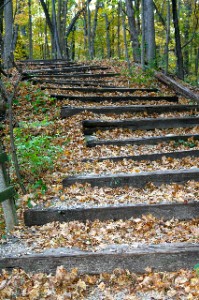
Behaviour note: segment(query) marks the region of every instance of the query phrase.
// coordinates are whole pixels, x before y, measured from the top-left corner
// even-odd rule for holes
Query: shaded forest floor
[[[125,221],[121,220],[117,221],[112,220],[101,222],[97,220],[93,222],[82,223],[75,221],[62,224],[55,222],[41,226],[25,227],[23,217],[24,209],[40,206],[45,207],[56,207],[75,208],[144,203],[154,204],[159,203],[187,203],[192,200],[199,201],[199,182],[191,181],[182,185],[174,183],[169,185],[165,184],[158,187],[150,183],[145,188],[123,187],[93,187],[89,184],[74,184],[63,189],[62,180],[68,176],[92,174],[120,173],[124,172],[135,173],[146,171],[177,169],[199,168],[199,159],[191,157],[180,159],[162,157],[159,161],[143,162],[137,162],[123,160],[118,163],[110,160],[98,161],[99,157],[123,155],[123,156],[186,150],[199,150],[199,141],[160,143],[156,145],[97,146],[92,148],[87,147],[83,133],[82,121],[92,119],[115,120],[119,119],[170,117],[180,117],[187,116],[187,112],[177,112],[157,114],[139,113],[124,113],[119,116],[115,114],[102,115],[90,112],[84,112],[64,119],[60,119],[60,110],[63,105],[85,106],[81,101],[69,100],[58,101],[49,97],[51,90],[42,90],[40,84],[33,85],[29,82],[22,82],[19,86],[14,104],[15,138],[22,177],[28,193],[24,196],[19,188],[13,167],[10,167],[10,175],[17,192],[17,201],[19,224],[11,234],[11,238],[16,238],[21,240],[38,251],[55,247],[77,247],[83,250],[95,249],[102,249],[107,244],[152,243],[156,244],[164,242],[198,242],[199,234],[198,219],[188,221],[170,220],[163,225],[162,221],[150,215],[134,220]],[[4,272],[0,275],[0,299],[111,299],[199,299],[199,276],[196,271],[182,270],[175,272],[155,272],[148,268],[145,274],[135,274],[128,271],[116,269],[112,274],[105,273],[98,275],[78,275],[78,270],[66,271],[61,265],[57,270],[55,275],[39,274],[28,274],[21,270],[13,270],[11,274]],[[129,77],[126,64],[116,61],[94,62],[109,67],[114,72],[121,72],[120,76],[111,80],[115,86],[138,87],[154,87],[160,90],[159,95],[174,95],[175,93],[157,81],[151,72],[143,74],[138,66],[133,68],[133,75]],[[150,137],[159,135],[168,136],[172,134],[198,134],[199,125],[191,128],[159,129],[152,131],[148,130],[146,135]],[[131,130],[125,129],[115,129],[107,131],[98,131],[93,135],[93,139],[128,138],[132,135]],[[3,132],[3,138],[7,153],[10,153],[8,124],[6,120]],[[5,233],[3,220],[1,222],[1,243],[5,244],[8,237]],[[155,96],[154,92],[138,92],[134,95]],[[134,137],[142,137],[144,133],[140,130],[134,131]],[[187,99],[180,97],[178,101],[182,104],[191,104]],[[81,161],[86,158],[95,158],[95,161]],[[193,111],[191,116],[198,116],[197,112]],[[106,101],[96,105],[107,105]],[[58,88],[54,93],[62,93]],[[82,95],[81,91],[74,94]],[[132,104],[142,104],[138,101]],[[93,102],[86,105],[93,106]],[[156,104],[150,101],[149,105]],[[73,94],[69,90],[68,95]],[[130,101],[123,104],[128,105]]]

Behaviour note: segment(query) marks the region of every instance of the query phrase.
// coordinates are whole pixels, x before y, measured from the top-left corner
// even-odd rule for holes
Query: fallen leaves
[[[124,220],[112,221],[114,220],[102,221],[96,220],[92,222],[87,220],[85,223],[74,221],[64,223],[54,222],[41,226],[34,226],[30,228],[16,227],[15,231],[12,233],[14,237],[24,241],[24,243],[28,242],[29,245],[32,245],[32,250],[36,250],[38,252],[51,248],[68,247],[77,247],[83,250],[88,250],[95,251],[111,244],[127,244],[132,245],[137,243],[156,244],[163,243],[186,242],[197,243],[199,240],[199,220],[181,221],[172,219],[165,222],[161,219],[157,219],[151,215],[143,215],[142,218],[133,218],[128,220]]]
[[[180,270],[177,272],[147,272],[144,274],[136,274],[132,273],[127,270],[116,269],[111,273],[103,273],[99,275],[82,275],[78,274],[78,270],[74,269],[67,271],[63,266],[57,267],[56,274],[44,274],[40,273],[36,274],[26,273],[25,271],[15,269],[10,273],[4,271],[0,276],[0,280],[2,287],[0,291],[0,300],[10,299],[11,300],[18,299],[41,300],[41,299],[60,300],[81,299],[79,300],[102,299],[140,300],[147,299],[159,299],[163,300],[170,299],[186,299],[193,300],[198,299],[199,295],[199,280],[194,271]]]

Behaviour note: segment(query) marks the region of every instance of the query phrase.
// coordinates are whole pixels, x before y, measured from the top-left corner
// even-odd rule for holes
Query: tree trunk
[[[10,2],[6,2],[6,4],[4,7],[4,16],[5,26],[4,45],[4,50],[3,55],[4,67],[7,68],[11,68],[13,65],[14,56],[13,55],[13,10],[12,1],[8,1]]]
[[[89,5],[89,1],[87,1],[87,33],[88,43],[88,47],[89,59],[92,59],[91,52],[91,14]]]
[[[32,27],[32,17],[31,4],[32,6],[31,0],[28,0],[29,14],[29,59],[32,59],[33,57],[33,42]]]
[[[150,67],[154,67],[156,64],[156,55],[155,51],[156,47],[155,40],[155,36],[154,17],[154,9],[153,0],[144,0],[144,24],[145,34],[146,54],[146,59],[149,66]]]
[[[186,15],[184,26],[184,32],[185,44],[188,43],[189,43],[190,25],[191,10],[191,3],[188,3],[188,1],[185,1]],[[189,48],[188,44],[187,45],[184,49],[184,69],[186,74],[189,74]]]
[[[110,22],[109,22],[107,14],[106,13],[104,14],[105,22],[106,36],[106,40],[107,54],[107,58],[110,58],[111,56],[111,49],[110,34]]]
[[[127,45],[126,30],[125,22],[125,18],[122,8],[122,4],[121,0],[120,1],[120,6],[122,17],[122,24],[123,34],[124,42],[125,54],[125,58],[127,62],[129,70],[129,73],[131,69],[130,68],[130,63],[128,49]]]
[[[181,44],[180,34],[178,18],[177,5],[176,0],[172,0],[172,4],[173,20],[175,31],[175,47],[177,62],[177,75],[180,79],[184,80],[184,79],[183,60]]]
[[[166,35],[165,52],[165,72],[166,76],[168,74],[169,62],[169,49],[170,33],[170,0],[167,0],[167,14],[166,31]]]
[[[52,0],[52,16],[53,32],[54,42],[55,46],[55,50],[54,57],[58,59],[61,59],[62,57],[60,45],[58,32],[57,27],[56,13],[55,8],[55,0]]]
[[[91,33],[90,50],[90,55],[91,59],[93,59],[95,55],[95,47],[94,49],[95,43],[96,32],[98,17],[98,11],[100,7],[100,0],[97,0],[95,8],[95,12],[94,16],[93,25],[92,29],[90,33]]]
[[[197,83],[198,86],[199,84],[198,76],[199,62],[199,47],[197,50],[196,48],[196,52],[195,67],[195,72]]]
[[[135,62],[140,62],[139,45],[137,29],[136,30],[135,16],[133,7],[132,2],[131,0],[126,0],[126,7],[128,19],[129,28],[130,32],[132,46],[133,52],[133,57]]]
[[[0,9],[0,59],[2,59],[3,47],[3,9],[4,8]],[[0,0],[0,7],[3,7],[4,0]]]
[[[118,11],[117,16],[118,14],[117,19],[117,53],[119,59],[121,56],[120,41],[120,16],[121,8],[120,10],[121,3],[119,0],[118,5]]]
[[[141,0],[141,11],[142,27],[142,33],[141,48],[141,63],[142,69],[144,72],[145,68],[145,19],[144,4],[144,0]]]

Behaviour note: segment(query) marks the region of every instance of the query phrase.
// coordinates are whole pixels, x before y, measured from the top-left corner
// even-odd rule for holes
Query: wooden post
[[[14,192],[14,188],[10,186],[9,188],[8,183],[8,179],[6,171],[5,163],[7,160],[7,156],[4,152],[0,152],[0,203],[2,203],[3,210],[6,226],[6,231],[9,232],[12,230],[17,223],[17,218],[15,205],[13,199]]]

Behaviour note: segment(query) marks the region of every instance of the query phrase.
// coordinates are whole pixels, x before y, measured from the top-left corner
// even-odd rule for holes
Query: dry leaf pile
[[[99,275],[79,275],[78,270],[74,269],[70,272],[66,271],[63,266],[57,268],[55,275],[49,275],[40,273],[36,274],[27,273],[21,270],[13,270],[11,274],[4,271],[0,278],[0,299],[3,300],[7,299],[12,300],[17,299],[40,300],[48,299],[49,300],[68,300],[72,299],[85,300],[103,299],[110,300],[118,299],[123,300],[138,300],[149,299],[166,300],[171,299],[194,300],[199,297],[199,279],[193,271],[189,271],[181,270],[177,272],[154,272],[150,269],[147,269],[145,274],[141,275],[131,273],[127,270],[116,269],[111,273],[103,273]]]
[[[171,220],[165,221],[156,218],[151,215],[148,215],[141,218],[134,218],[127,220],[120,220],[116,221],[110,220],[104,222],[97,220],[84,223],[77,221],[73,221],[65,223],[54,222],[41,226],[32,226],[31,228],[17,227],[13,234],[28,245],[32,245],[32,250],[39,252],[50,248],[69,247],[77,247],[83,250],[89,250],[94,251],[102,249],[108,245],[119,244],[139,245],[139,243],[144,244],[150,244],[169,243],[182,242],[199,243],[199,232],[198,219],[187,221]]]

